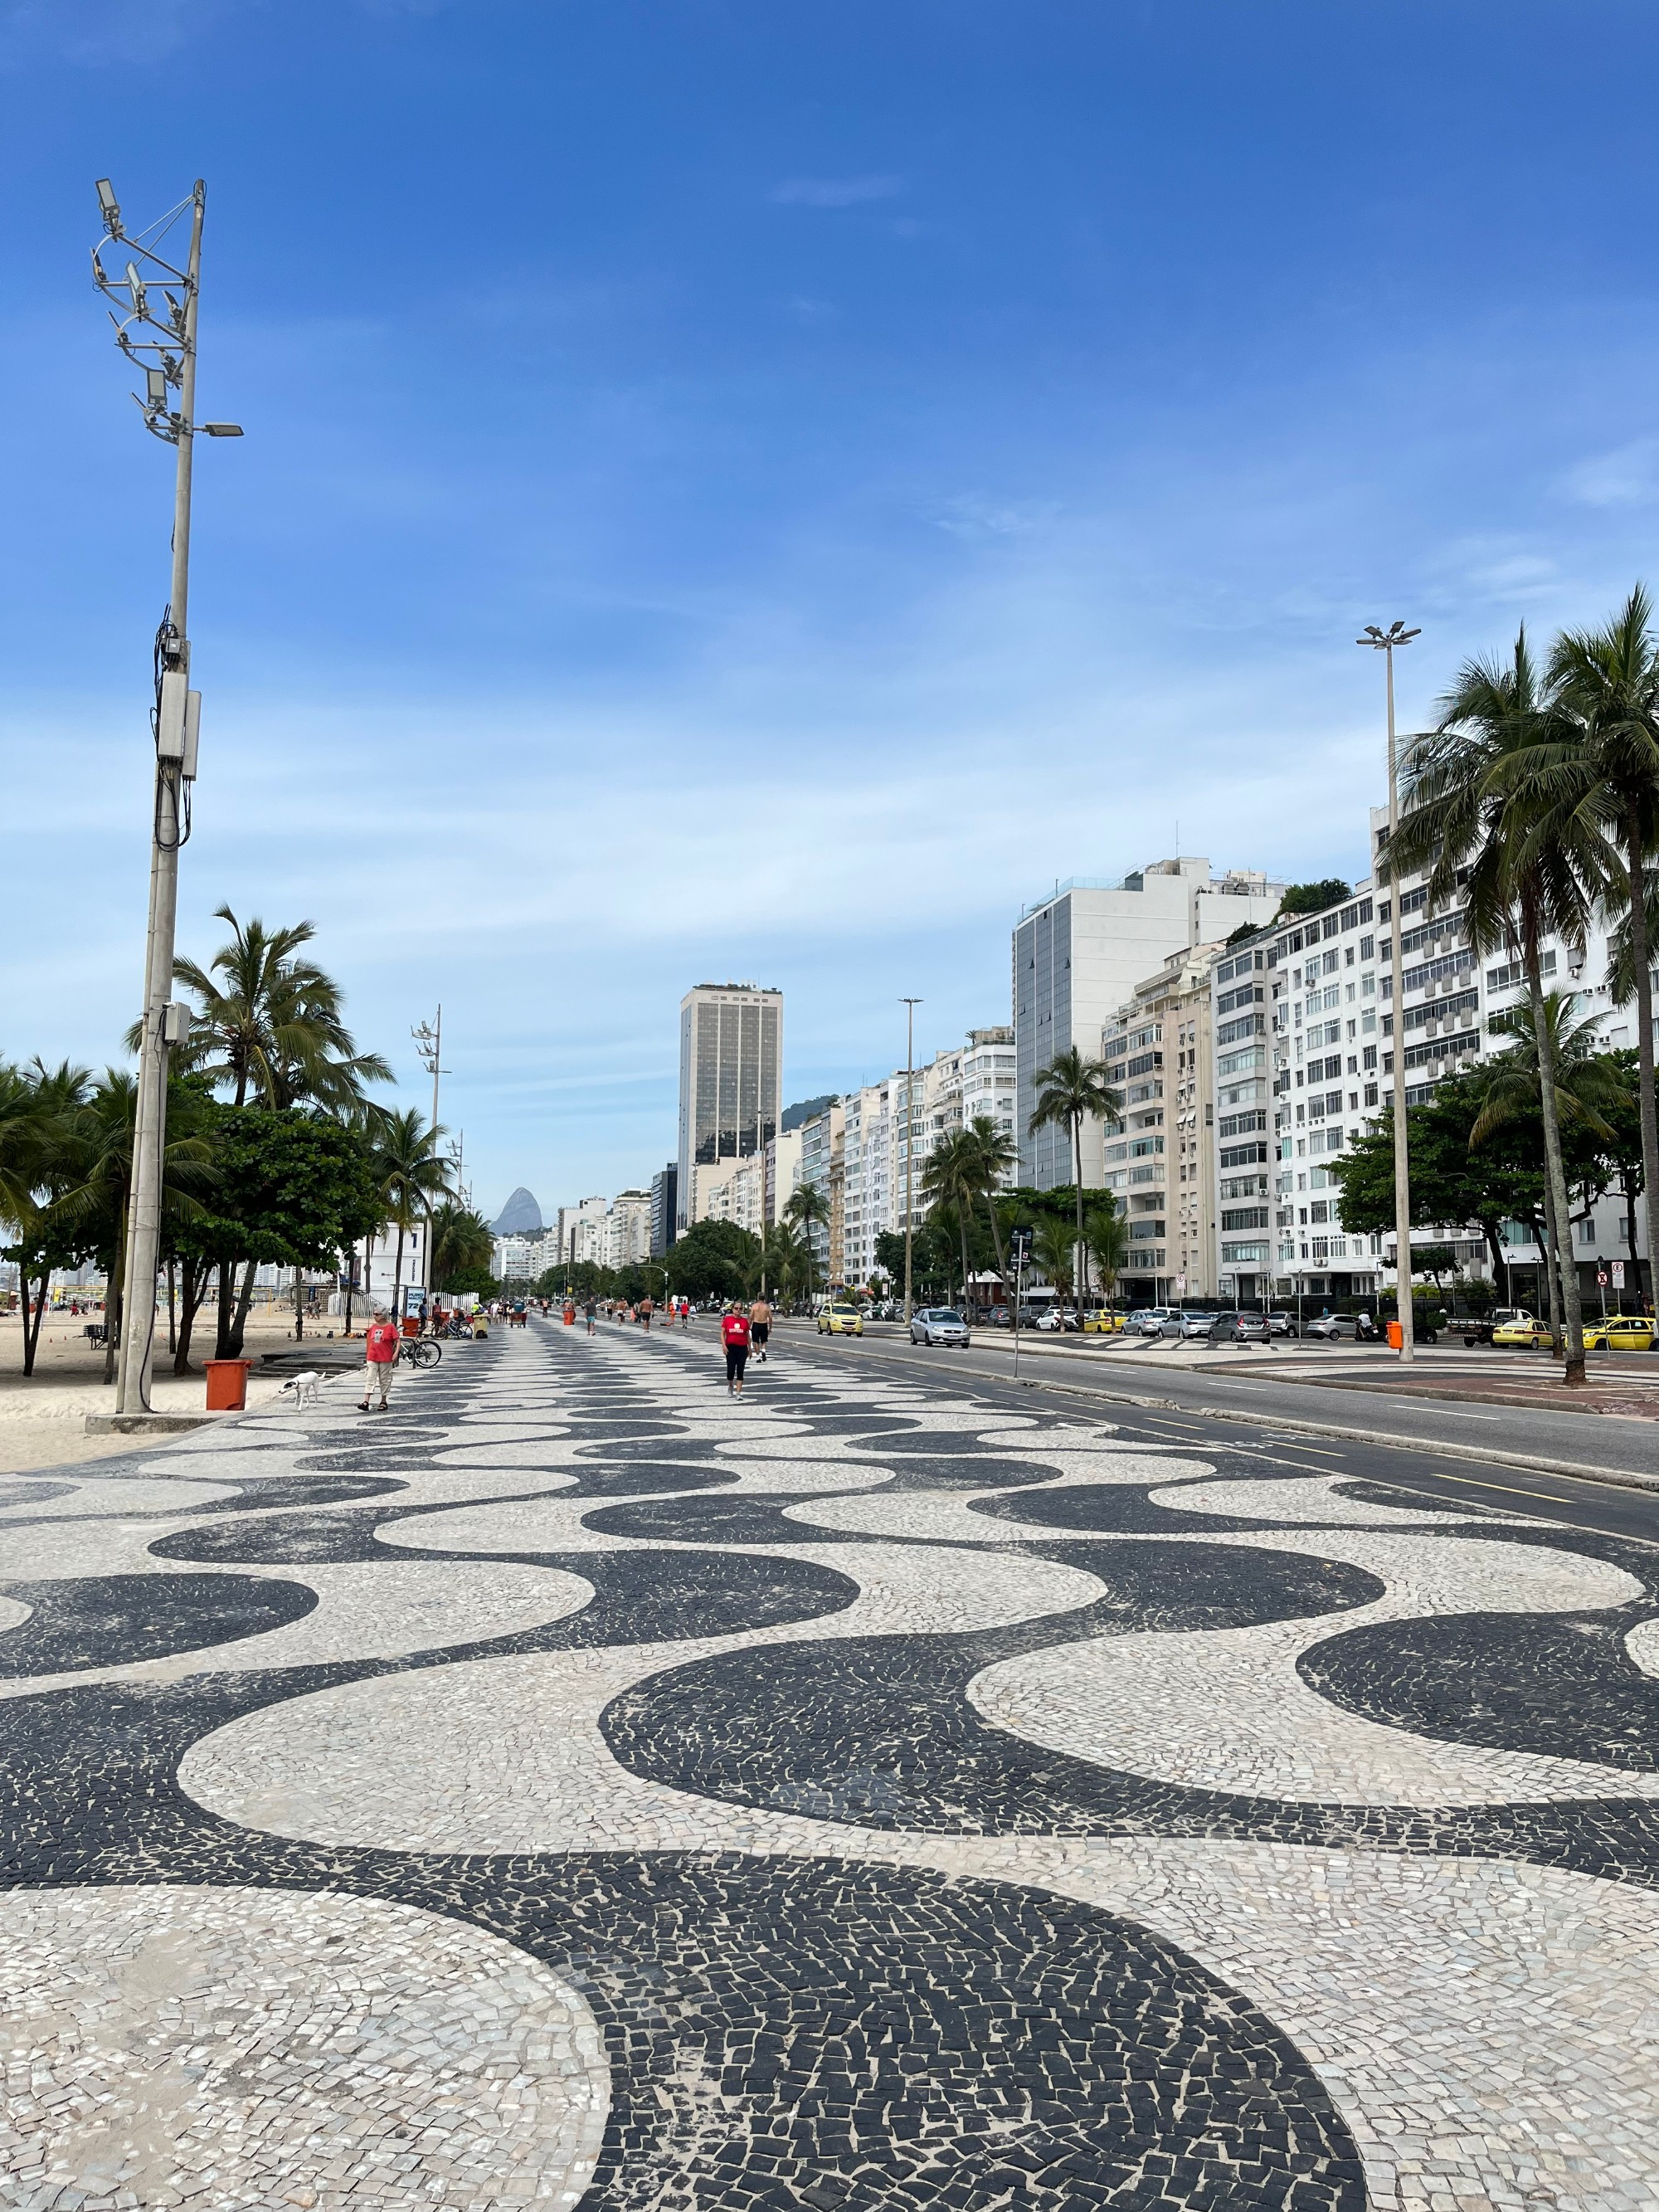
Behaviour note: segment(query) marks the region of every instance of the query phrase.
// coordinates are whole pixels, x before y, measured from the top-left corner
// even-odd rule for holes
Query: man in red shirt
[[[377,1410],[386,1410],[392,1375],[399,1352],[399,1332],[383,1307],[375,1308],[373,1322],[366,1332],[365,1397],[359,1408],[366,1412],[371,1409],[371,1394],[378,1389]]]
[[[742,1395],[744,1369],[750,1348],[750,1323],[747,1315],[738,1309],[727,1310],[722,1319],[721,1332],[726,1356],[729,1394]]]

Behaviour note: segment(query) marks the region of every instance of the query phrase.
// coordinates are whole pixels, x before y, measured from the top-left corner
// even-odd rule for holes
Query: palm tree
[[[1579,1125],[1611,1143],[1615,1134],[1605,1115],[1617,1113],[1624,1091],[1618,1072],[1602,1053],[1597,1019],[1575,1017],[1576,994],[1553,990],[1544,994],[1541,1009],[1520,1005],[1492,1018],[1488,1028],[1516,1042],[1476,1073],[1483,1100],[1469,1136],[1473,1150],[1499,1128],[1541,1109],[1541,1067],[1549,1063],[1555,1068],[1554,1110],[1558,1126]],[[1559,1314],[1556,1270],[1577,1268],[1571,1248],[1571,1220],[1547,1227],[1553,1248],[1547,1273],[1553,1328]]]
[[[257,916],[243,926],[228,904],[215,912],[231,927],[232,939],[214,955],[207,970],[189,958],[175,961],[174,977],[196,996],[187,1065],[229,1086],[238,1107],[254,1096],[270,1107],[288,1106],[309,1098],[333,1112],[349,1112],[361,1103],[365,1085],[393,1080],[391,1066],[378,1054],[359,1053],[341,1018],[343,995],[337,984],[313,962],[296,957],[316,933],[310,921],[270,931]]]
[[[90,1072],[66,1062],[50,1071],[38,1059],[27,1071],[0,1064],[0,1221],[14,1229],[16,1241],[8,1249],[18,1266],[23,1334],[23,1374],[33,1376],[52,1266],[64,1255],[52,1214],[52,1202],[68,1170],[64,1147],[74,1117],[85,1103],[91,1082]]]
[[[996,1208],[997,1195],[1017,1162],[1018,1150],[1012,1138],[988,1114],[973,1116],[963,1135],[972,1142],[975,1164],[975,1180],[988,1217],[999,1278],[1006,1281],[1006,1267],[1000,1223]]]
[[[1568,1249],[1562,1280],[1566,1342],[1564,1380],[1575,1387],[1586,1380],[1577,1273],[1565,1241],[1570,1212],[1560,1140],[1553,1033],[1545,1015],[1541,960],[1543,939],[1553,932],[1570,945],[1583,944],[1593,885],[1601,879],[1604,850],[1595,819],[1577,803],[1582,787],[1562,767],[1575,750],[1575,738],[1535,669],[1522,628],[1508,663],[1479,659],[1466,663],[1441,706],[1437,727],[1407,746],[1402,778],[1405,804],[1398,834],[1386,854],[1385,872],[1395,883],[1408,872],[1427,870],[1430,902],[1449,903],[1463,883],[1466,939],[1478,957],[1504,950],[1520,957],[1527,980],[1538,1042],[1549,1233],[1558,1252]],[[1395,1049],[1406,1049],[1400,993],[1395,988]],[[1401,1297],[1409,1296],[1409,1252],[1397,1261]]]
[[[429,1261],[433,1289],[449,1288],[451,1279],[466,1273],[488,1272],[492,1261],[494,1240],[491,1227],[478,1212],[452,1199],[446,1199],[431,1210]]]
[[[798,1185],[785,1205],[782,1218],[800,1233],[806,1252],[805,1289],[809,1299],[812,1294],[815,1283],[815,1251],[811,1232],[815,1227],[823,1227],[827,1236],[831,1219],[831,1209],[827,1194],[815,1184],[805,1182]]]
[[[59,1151],[60,1186],[50,1208],[49,1222],[94,1242],[106,1257],[105,1382],[113,1380],[116,1347],[123,1325],[122,1295],[132,1180],[137,1081],[131,1073],[111,1067],[67,1116]],[[168,1128],[162,1152],[162,1208],[175,1218],[198,1211],[199,1195],[213,1181],[212,1146],[205,1138],[188,1131]],[[134,1331],[151,1326],[149,1311],[130,1317]]]
[[[785,1293],[793,1281],[799,1279],[804,1258],[811,1260],[803,1240],[787,1219],[769,1225],[763,1238],[758,1261],[758,1277],[761,1296],[766,1297],[769,1285]]]
[[[445,1133],[441,1126],[426,1125],[417,1108],[379,1115],[375,1146],[376,1164],[388,1222],[397,1226],[393,1294],[394,1307],[400,1290],[402,1258],[406,1232],[429,1202],[448,1193],[453,1170],[450,1163],[436,1149]]]
[[[1082,1127],[1085,1119],[1116,1119],[1123,1110],[1121,1094],[1108,1086],[1106,1062],[1099,1059],[1087,1060],[1075,1045],[1058,1054],[1036,1075],[1036,1103],[1028,1127],[1033,1133],[1044,1126],[1067,1127],[1071,1132],[1075,1170],[1076,1244],[1080,1258],[1085,1252],[1085,1208],[1081,1147]],[[1081,1320],[1081,1270],[1079,1267],[1076,1307],[1079,1327]]]
[[[1044,1216],[1037,1222],[1033,1237],[1032,1251],[1034,1261],[1055,1290],[1057,1304],[1063,1304],[1067,1290],[1072,1286],[1078,1249],[1067,1227],[1054,1216]]]
[[[1656,1108],[1652,960],[1658,949],[1650,921],[1649,862],[1659,836],[1659,647],[1656,647],[1651,602],[1639,584],[1607,627],[1596,632],[1563,632],[1552,650],[1548,672],[1559,709],[1577,737],[1577,757],[1562,764],[1583,787],[1582,797],[1601,814],[1610,850],[1603,894],[1603,907],[1627,941],[1627,975],[1637,1009],[1639,1115],[1650,1266],[1659,1256],[1659,1109]]]
[[[945,1216],[953,1216],[959,1236],[964,1309],[969,1299],[969,1225],[983,1187],[978,1147],[969,1131],[959,1130],[945,1136],[927,1159],[921,1180],[921,1193],[942,1223]]]
[[[1107,1205],[1092,1209],[1085,1218],[1085,1243],[1097,1268],[1103,1294],[1109,1298],[1115,1288],[1117,1279],[1127,1260],[1128,1249],[1128,1225],[1126,1217],[1118,1209],[1115,1201],[1108,1200]]]

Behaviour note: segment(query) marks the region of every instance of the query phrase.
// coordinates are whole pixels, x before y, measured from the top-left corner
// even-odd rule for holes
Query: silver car
[[[952,1346],[967,1348],[969,1343],[969,1331],[962,1316],[952,1309],[924,1309],[913,1315],[910,1328],[910,1339],[913,1344],[927,1346]]]
[[[1174,1318],[1173,1333],[1182,1340],[1206,1338],[1218,1316],[1215,1312],[1188,1311],[1182,1312]]]

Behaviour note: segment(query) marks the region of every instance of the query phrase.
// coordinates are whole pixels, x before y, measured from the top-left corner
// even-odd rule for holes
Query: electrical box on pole
[[[168,671],[161,676],[157,732],[157,757],[162,761],[182,762],[185,752],[185,729],[188,679],[183,671]]]
[[[193,781],[198,775],[201,702],[201,693],[197,690],[188,690],[185,696],[181,762],[181,774],[185,781]]]

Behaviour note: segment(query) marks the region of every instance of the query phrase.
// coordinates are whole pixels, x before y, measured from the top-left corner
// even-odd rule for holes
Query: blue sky
[[[140,222],[208,179],[202,410],[248,428],[200,456],[191,631],[205,708],[197,833],[184,858],[180,945],[200,956],[219,941],[212,908],[313,920],[357,1029],[424,1097],[407,1030],[444,1002],[447,1103],[487,1209],[526,1182],[546,1206],[647,1176],[673,1146],[677,1000],[691,981],[748,977],[783,987],[790,1097],[878,1074],[902,1053],[901,992],[920,993],[919,1051],[1006,1016],[1009,924],[1059,876],[1109,876],[1173,847],[1299,878],[1356,871],[1379,780],[1380,670],[1352,646],[1357,623],[1404,616],[1425,633],[1401,665],[1402,719],[1419,722],[1464,655],[1603,611],[1651,562],[1659,480],[1654,138],[1634,95],[1659,64],[1659,17],[1635,4],[1085,4],[1085,0],[0,0],[12,349],[4,569],[7,926],[0,935],[0,1053],[105,1059],[135,1006],[145,890],[148,645],[166,588],[170,453],[144,436],[87,275],[99,173]]]

